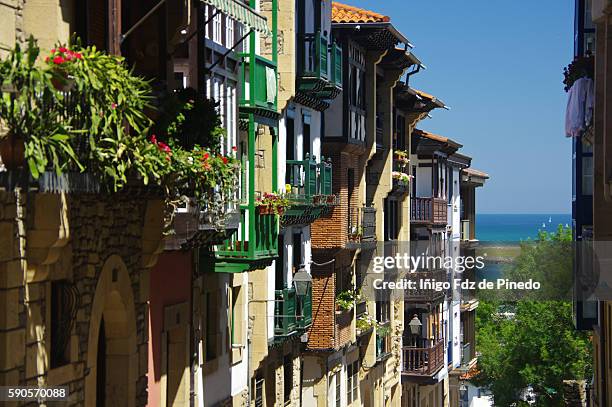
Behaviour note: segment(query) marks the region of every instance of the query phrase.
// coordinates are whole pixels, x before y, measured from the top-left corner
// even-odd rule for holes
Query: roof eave
[[[332,29],[334,28],[347,29],[359,27],[362,28],[375,29],[379,29],[383,28],[389,30],[398,40],[400,42],[404,44],[410,48],[414,48],[413,44],[400,32],[393,26],[391,22],[365,22],[357,23],[353,22],[349,23],[339,22],[332,22]]]

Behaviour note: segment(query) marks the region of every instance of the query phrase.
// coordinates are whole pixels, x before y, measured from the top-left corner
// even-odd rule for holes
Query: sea
[[[557,230],[558,225],[571,226],[571,214],[476,214],[476,236],[479,241],[484,242],[518,242],[529,239],[536,239],[539,230],[553,232]]]

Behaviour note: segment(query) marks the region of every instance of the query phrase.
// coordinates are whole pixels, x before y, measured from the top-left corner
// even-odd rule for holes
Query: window
[[[218,324],[217,320],[218,316],[218,300],[217,302],[218,292],[208,292],[204,294],[205,310],[205,332],[204,336],[205,340],[205,352],[206,362],[215,359],[218,355]]]
[[[593,156],[582,156],[582,195],[593,195]]]
[[[234,36],[234,27],[235,23],[234,21],[231,17],[227,16],[226,19],[226,44],[227,48],[231,48],[233,46],[235,41]]]
[[[76,317],[77,305],[77,295],[71,284],[67,280],[51,281],[51,331],[50,362],[51,368],[59,367],[70,363],[70,343],[72,327]]]
[[[310,155],[311,151],[311,118],[310,114],[303,114],[303,138],[304,158],[307,154]]]
[[[213,21],[213,30],[212,37],[213,41],[221,44],[222,42],[222,22],[223,14],[219,13],[218,13],[214,16]],[[217,9],[213,9],[213,13],[215,13]]]
[[[303,262],[302,255],[302,232],[298,232],[293,234],[293,243],[292,247],[293,249],[293,270],[297,270]]]
[[[449,166],[448,169],[448,180],[449,178],[448,185],[449,190],[448,193],[448,203],[452,203],[452,199],[454,194],[454,189],[455,185],[453,179],[454,181],[454,172],[453,168]]]
[[[353,402],[357,401],[358,397],[358,388],[359,382],[358,377],[359,367],[358,360],[347,366],[347,404],[351,404]]]
[[[237,287],[232,287],[231,292],[231,344],[234,345],[234,344],[241,345],[243,344],[243,325],[242,321],[244,321],[243,316],[242,308],[243,302],[241,296],[241,286],[235,286]]]
[[[284,357],[283,369],[284,391],[284,402],[287,403],[290,401],[290,397],[291,391],[293,387],[293,363],[291,354]]]
[[[335,403],[336,407],[341,407],[341,371],[337,371],[334,376],[335,380]]]
[[[254,403],[255,407],[263,407],[263,403],[264,383],[264,379],[259,375],[257,375],[254,380],[255,381],[254,390]]]

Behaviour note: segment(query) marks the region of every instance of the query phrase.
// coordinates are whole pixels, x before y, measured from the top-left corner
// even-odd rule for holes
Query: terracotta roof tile
[[[436,141],[445,143],[449,141],[450,140],[446,137],[445,137],[425,131],[418,129],[414,129],[414,134]]]
[[[426,138],[435,141],[443,143],[448,143],[449,145],[453,145],[457,146],[462,147],[462,145],[455,141],[449,138],[435,134],[422,130],[418,129],[414,129],[413,134],[415,134]]]
[[[387,22],[391,21],[389,17],[372,11],[336,2],[332,2],[332,23],[366,23]]]
[[[421,97],[426,99],[433,100],[437,99],[436,97],[423,91],[416,89],[413,88],[414,91]]]

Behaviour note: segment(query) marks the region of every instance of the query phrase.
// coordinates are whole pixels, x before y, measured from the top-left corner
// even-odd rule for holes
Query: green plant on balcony
[[[392,179],[397,180],[402,183],[407,184],[409,183],[412,176],[409,175],[403,172],[397,171],[393,171],[392,174]]]
[[[409,163],[409,157],[408,152],[400,150],[395,150],[394,153],[395,158],[398,163],[399,163],[401,167],[406,167]]]
[[[366,313],[358,317],[356,321],[356,329],[363,333],[377,326],[377,322],[375,318],[371,316],[366,312]]]
[[[168,203],[187,193],[195,197],[203,207],[219,204],[211,195],[211,191],[224,193],[229,197],[235,189],[239,165],[233,153],[221,155],[218,140],[222,134],[218,120],[212,120],[207,140],[203,132],[193,143],[186,146],[180,144],[179,132],[185,130],[186,121],[175,121],[159,139],[151,130],[153,121],[144,113],[151,109],[152,91],[148,82],[132,74],[121,57],[103,53],[91,47],[57,45],[43,63],[37,63],[39,51],[35,41],[31,36],[24,51],[17,45],[7,58],[0,62],[0,81],[2,85],[2,97],[0,101],[0,116],[7,131],[1,144],[5,145],[8,138],[13,152],[23,151],[23,156],[12,161],[16,169],[26,165],[35,180],[44,172],[52,169],[59,175],[65,172],[89,172],[107,189],[115,192],[130,183],[153,184],[164,189]],[[183,118],[189,117],[194,107],[182,107]],[[211,140],[205,148],[195,143]],[[5,148],[1,152],[5,162]]]
[[[274,214],[281,215],[285,212],[286,208],[291,205],[291,201],[287,195],[287,194],[265,192],[260,198],[257,198],[255,204],[259,213],[262,214]]]
[[[336,308],[341,311],[349,311],[353,309],[356,302],[360,300],[361,294],[355,290],[351,289],[347,290],[341,292],[337,294],[335,304],[336,302]]]
[[[391,329],[390,326],[377,323],[376,330],[376,332],[377,336],[381,337],[385,337],[389,335],[391,333]]]
[[[349,231],[348,236],[349,241],[358,242],[360,241],[363,235],[363,228],[360,224],[359,226],[352,226]]]

